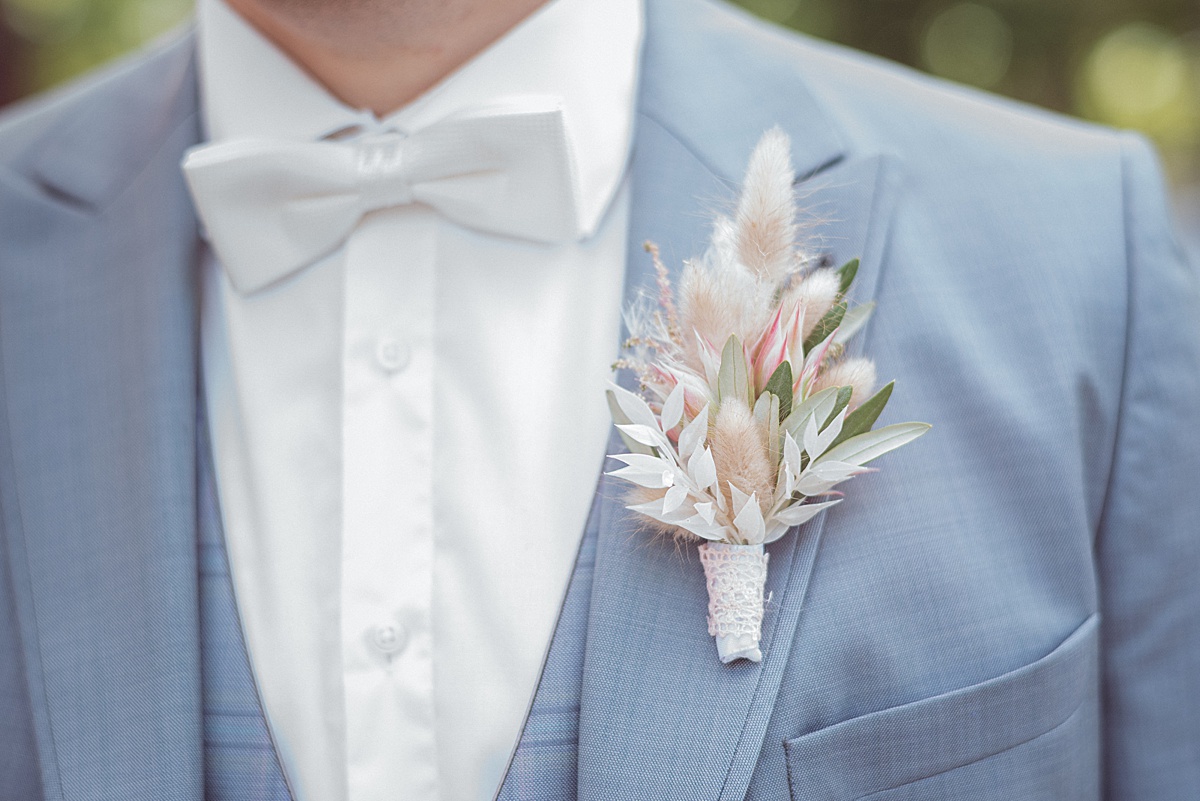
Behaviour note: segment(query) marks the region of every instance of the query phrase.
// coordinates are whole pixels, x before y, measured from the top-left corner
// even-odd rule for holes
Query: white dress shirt
[[[240,295],[211,254],[206,265],[202,339],[206,391],[226,540],[250,660],[283,766],[298,801],[451,801],[492,798],[520,732],[562,600],[602,463],[610,423],[603,393],[618,338],[628,211],[627,166],[642,28],[641,0],[553,0],[415,102],[383,120],[339,103],[220,0],[199,0],[202,107],[210,141],[260,137],[307,141],[341,132],[414,131],[461,110],[513,95],[560,98],[576,163],[585,238],[565,245],[545,245],[475,232],[415,203],[368,214],[338,251],[270,287]]]

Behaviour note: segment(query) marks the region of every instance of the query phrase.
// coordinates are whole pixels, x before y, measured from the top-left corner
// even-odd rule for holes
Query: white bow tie
[[[576,177],[561,110],[555,107],[513,112],[511,106],[455,115],[408,136],[393,133],[370,134],[349,142],[324,141],[308,143],[247,139],[201,146],[189,151],[182,166],[209,240],[239,293],[254,292],[331,253],[345,240],[364,213],[413,202],[426,203],[454,222],[483,231],[545,243],[561,243],[579,238],[583,232],[579,221]]]

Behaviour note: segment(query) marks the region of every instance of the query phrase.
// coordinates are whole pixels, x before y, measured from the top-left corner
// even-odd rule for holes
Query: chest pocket
[[[793,801],[932,801],[1093,800],[1099,796],[1098,687],[1098,615],[1092,615],[1050,654],[1024,667],[975,685],[848,720],[785,742],[789,784]]]

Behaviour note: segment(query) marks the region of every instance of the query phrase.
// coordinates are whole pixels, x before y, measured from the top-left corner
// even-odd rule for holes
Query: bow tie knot
[[[529,110],[487,109],[451,117],[409,135],[390,133],[369,134],[350,141],[293,142],[244,139],[201,146],[189,152],[182,167],[209,240],[239,293],[254,292],[337,250],[365,213],[412,203],[426,204],[456,223],[488,233],[547,243],[562,243],[582,237],[575,169],[561,109],[542,100]]]
[[[387,133],[366,136],[355,142],[358,183],[362,192],[362,200],[365,211],[412,203],[415,198],[409,176],[406,172],[407,162],[404,151],[406,136],[396,133]]]

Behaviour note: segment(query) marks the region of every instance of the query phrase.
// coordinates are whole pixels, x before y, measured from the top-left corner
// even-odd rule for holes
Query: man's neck
[[[458,68],[544,4],[545,0],[229,0],[229,5],[346,104],[384,116],[410,102]]]

